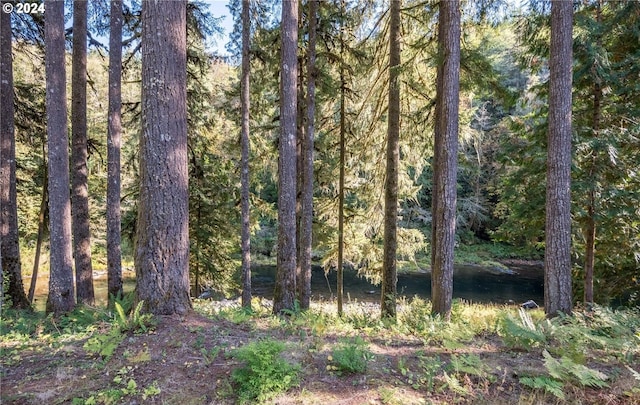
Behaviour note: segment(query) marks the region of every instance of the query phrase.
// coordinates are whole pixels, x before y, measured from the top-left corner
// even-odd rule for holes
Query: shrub
[[[297,365],[291,364],[280,356],[285,347],[284,343],[273,340],[264,340],[251,343],[232,351],[230,356],[244,363],[241,367],[235,369],[232,374],[231,379],[237,386],[240,403],[259,402],[264,402],[272,398],[279,393],[284,392],[293,386],[298,384],[298,375],[301,368]]]
[[[337,347],[333,349],[332,354],[329,359],[333,364],[329,367],[339,373],[362,373],[366,371],[367,363],[373,357],[365,341],[360,336],[353,339],[342,340]]]

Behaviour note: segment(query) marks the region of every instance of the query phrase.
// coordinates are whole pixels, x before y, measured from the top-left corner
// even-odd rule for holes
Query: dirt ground
[[[389,335],[373,336],[355,331],[345,333],[364,337],[373,355],[364,374],[340,375],[328,367],[330,351],[340,337],[331,333],[319,333],[308,328],[287,324],[286,319],[274,324],[274,317],[264,317],[236,323],[220,317],[210,318],[193,312],[185,316],[158,317],[156,326],[149,333],[128,334],[120,344],[111,358],[106,362],[83,348],[88,337],[46,345],[40,340],[32,345],[24,344],[19,350],[4,343],[1,365],[1,404],[119,403],[128,404],[234,404],[237,397],[229,375],[241,364],[228,355],[228,351],[257,339],[270,338],[287,342],[285,358],[302,366],[300,384],[269,402],[276,404],[440,404],[463,403],[494,404],[532,404],[563,403],[555,397],[529,389],[518,383],[518,375],[544,368],[539,353],[506,351],[498,336],[483,336],[467,347],[444,348],[440,345],[430,345],[416,338]],[[420,359],[437,358],[444,362],[459,353],[473,353],[481,359],[487,372],[481,377],[463,373],[458,380],[463,387],[458,391],[443,383],[425,384],[419,363]],[[602,404],[640,404],[640,396],[630,397],[623,393],[634,386],[631,379],[606,390],[583,388],[572,392],[567,403]]]

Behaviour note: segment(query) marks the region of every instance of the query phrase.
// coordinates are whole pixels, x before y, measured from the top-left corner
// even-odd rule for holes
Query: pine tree
[[[251,264],[250,241],[250,186],[249,182],[250,124],[250,26],[250,4],[249,0],[242,0],[242,51],[241,74],[241,106],[242,110],[241,125],[241,200],[242,232],[241,239],[242,261],[242,307],[251,308]]]
[[[1,253],[0,268],[2,269],[0,281],[0,288],[4,297],[5,287],[7,288],[6,295],[14,308],[26,308],[30,306],[25,293],[22,280],[18,227],[16,175],[16,143],[14,117],[14,100],[13,77],[12,48],[11,14],[2,12],[0,16],[2,26],[0,49],[0,79],[0,98],[2,102],[0,109],[0,209],[1,224],[0,229],[0,249]],[[5,286],[5,273],[7,282]]]
[[[559,312],[570,314],[572,309],[571,256],[571,149],[572,123],[571,117],[572,103],[572,44],[573,6],[572,2],[556,1],[551,5],[551,39],[549,69],[550,73],[549,86],[549,106],[547,156],[547,178],[545,240],[545,311],[549,317],[557,316]]]
[[[88,2],[84,0],[74,0],[73,5],[73,31],[71,120],[72,130],[72,176],[71,200],[74,258],[75,262],[77,303],[82,304],[93,305],[94,301],[93,276],[91,257],[89,199],[87,158],[88,160],[87,131],[87,13]]]
[[[140,193],[137,226],[137,241],[135,257],[136,277],[136,302],[144,301],[144,310],[157,314],[185,314],[191,307],[189,292],[189,248],[187,140],[186,16],[187,2],[183,1],[160,2],[144,1],[142,11],[143,32],[142,37],[142,133],[140,141]]]
[[[458,0],[440,2],[438,32],[439,65],[438,65],[433,169],[434,173],[432,203],[432,259],[432,291],[433,313],[449,320],[451,312],[453,285],[453,257],[455,242],[457,175],[458,128],[459,124],[459,81],[460,59],[460,4]]]
[[[122,40],[123,6],[121,0],[112,0],[110,7],[109,68],[109,92],[107,148],[108,169],[107,192],[107,268],[108,290],[109,297],[117,298],[123,296],[121,244],[121,169],[122,115],[121,83],[122,79]]]
[[[286,309],[293,309],[295,304],[296,291],[296,257],[297,253],[296,232],[296,190],[297,167],[296,150],[297,98],[297,76],[298,72],[297,51],[298,29],[298,1],[284,1],[282,7],[282,23],[281,30],[282,44],[281,67],[280,136],[279,142],[278,181],[278,249],[276,283],[274,293],[274,301],[273,312],[277,314]]]
[[[400,120],[400,48],[401,26],[400,16],[401,0],[391,0],[390,5],[389,58],[389,85],[386,163],[384,223],[384,245],[381,308],[382,318],[396,318],[397,252],[398,187]]]
[[[308,309],[310,305],[311,291],[312,230],[313,220],[313,180],[314,176],[313,165],[313,156],[315,129],[316,94],[316,48],[317,26],[317,15],[318,1],[308,1],[308,8],[309,12],[308,19],[308,26],[307,67],[306,122],[307,126],[302,143],[301,206],[300,234],[301,238],[300,245],[300,275],[298,283],[300,305],[302,309]]]
[[[72,310],[75,303],[73,280],[71,219],[69,184],[69,158],[68,148],[65,70],[64,2],[53,0],[46,2],[45,25],[45,55],[47,91],[46,97],[48,147],[49,198],[50,236],[50,273],[47,311],[58,315]]]

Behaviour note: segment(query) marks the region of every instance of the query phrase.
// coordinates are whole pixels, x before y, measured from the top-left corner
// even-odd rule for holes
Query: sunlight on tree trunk
[[[123,5],[121,0],[111,0],[110,17],[109,90],[107,155],[108,159],[107,202],[107,271],[109,300],[123,296],[121,244],[121,167],[122,107],[121,87],[122,75],[122,43]]]
[[[437,87],[435,121],[435,131],[433,167],[432,224],[431,256],[432,270],[432,312],[450,320],[453,289],[453,271],[456,223],[457,183],[457,160],[459,121],[459,82],[460,60],[460,4],[458,0],[440,2],[439,11],[438,49],[439,61],[437,75]]]
[[[273,312],[277,314],[286,309],[290,310],[294,309],[296,296],[297,243],[296,238],[296,190],[297,168],[296,151],[297,97],[297,76],[298,72],[297,53],[298,29],[298,1],[284,1],[282,7],[282,27],[281,94],[279,154],[278,169],[278,237],[277,270],[274,294]]]
[[[242,225],[241,236],[242,266],[242,306],[246,308],[251,308],[251,265],[250,242],[250,186],[249,182],[250,130],[250,22],[250,0],[242,0],[242,44],[241,89],[241,107],[242,111],[241,124],[241,218]]]
[[[65,48],[64,25],[64,2],[52,0],[46,2],[45,24],[46,68],[46,107],[47,115],[49,192],[50,244],[50,273],[47,311],[58,315],[72,310],[75,304],[73,277],[73,269],[70,194],[69,189],[69,161],[67,128]]]
[[[136,252],[135,256],[136,278],[136,302],[144,301],[144,309],[155,314],[184,314],[192,308],[189,293],[189,241],[187,135],[186,80],[186,0],[166,2],[144,1],[142,11],[143,30],[142,37],[142,132],[140,142],[140,195],[138,211]]]
[[[384,239],[383,270],[381,296],[381,318],[396,318],[396,310],[397,262],[396,258],[397,250],[398,185],[399,146],[400,124],[400,51],[401,25],[400,16],[401,0],[391,0],[390,9],[389,54],[389,80],[388,117],[386,163],[385,193],[384,224]]]
[[[43,242],[46,223],[48,195],[48,177],[46,163],[46,157],[45,144],[43,141],[43,158],[45,159],[44,174],[44,179],[42,189],[40,208],[38,218],[38,227],[33,266],[28,296],[28,300],[31,305],[33,303],[35,292],[38,276],[40,263],[40,259]]]
[[[88,175],[87,161],[88,157],[87,140],[87,9],[87,1],[81,0],[74,0],[73,5],[73,40],[72,63],[72,92],[71,113],[72,135],[72,179],[71,198],[73,243],[75,266],[77,304],[94,305],[93,275],[91,259],[90,226]]]
[[[0,232],[0,249],[2,253],[1,267],[3,272],[0,281],[0,288],[4,293],[6,275],[6,292],[12,306],[16,308],[29,308],[29,302],[24,291],[21,271],[20,248],[18,229],[17,194],[16,181],[16,141],[15,134],[12,47],[11,14],[2,11],[0,17],[2,25],[0,48],[0,61],[2,65],[0,91],[2,103],[0,107],[1,124],[0,131],[0,148],[2,156],[0,160],[0,215],[1,219]]]
[[[338,209],[338,245],[337,268],[337,309],[339,317],[343,315],[344,285],[344,223],[345,177],[345,161],[346,147],[345,143],[346,131],[346,88],[344,44],[345,40],[344,35],[344,24],[346,11],[345,0],[340,1],[341,8],[340,31],[340,106],[339,164]]]

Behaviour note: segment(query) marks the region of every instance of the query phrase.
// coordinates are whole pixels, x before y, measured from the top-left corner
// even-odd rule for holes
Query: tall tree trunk
[[[188,164],[187,145],[186,74],[186,0],[168,2],[142,1],[142,135],[140,141],[140,193],[135,261],[137,283],[135,301],[144,301],[143,309],[154,314],[183,314],[191,309],[189,290]]]
[[[46,103],[47,115],[49,192],[50,244],[50,267],[49,294],[47,304],[47,311],[58,315],[72,310],[75,304],[73,277],[70,195],[69,190],[69,160],[67,126],[65,57],[64,14],[64,2],[53,0],[46,1],[45,26]]]
[[[45,164],[44,175],[41,202],[38,219],[38,230],[33,267],[28,297],[29,303],[33,303],[38,276],[40,263],[41,249],[44,237],[47,213],[48,189],[48,171]],[[46,163],[46,141],[43,139],[43,158]]]
[[[387,142],[386,163],[384,226],[384,243],[382,289],[381,298],[381,317],[386,318],[396,318],[397,272],[396,254],[397,248],[398,182],[399,148],[400,114],[400,91],[399,87],[400,55],[400,14],[401,0],[390,0],[390,26],[389,85]]]
[[[346,91],[346,86],[344,52],[344,24],[346,11],[345,1],[341,0],[340,41],[340,126],[339,181],[338,214],[338,247],[337,270],[337,297],[338,315],[342,316],[343,312],[344,284],[343,286],[344,274],[344,197],[345,192],[344,188],[345,176],[345,161],[346,147],[345,143],[346,129],[346,122],[345,109],[346,99],[345,95]]]
[[[432,228],[432,282],[432,312],[450,320],[453,288],[453,266],[455,242],[457,186],[457,165],[459,106],[460,35],[460,2],[456,1],[441,1],[438,20],[438,49],[439,61],[437,73],[437,87],[435,121],[434,161],[433,165]]]
[[[572,310],[571,260],[571,203],[570,186],[571,179],[572,83],[572,33],[573,3],[568,1],[553,1],[551,7],[551,30],[549,96],[548,138],[545,241],[545,311],[549,317],[557,316],[559,312],[569,314]]]
[[[596,189],[598,181],[596,172],[597,158],[597,151],[594,151],[589,172],[589,178],[591,182],[591,188],[588,193],[587,216],[584,232],[585,240],[585,256],[584,271],[585,275],[584,284],[584,304],[592,304],[594,299],[593,280],[594,274],[595,254],[596,232],[595,210],[596,200]],[[594,138],[599,138],[601,115],[601,105],[603,94],[601,82],[601,78],[597,71],[596,61],[592,66],[593,84],[593,116],[592,129]],[[601,1],[596,2],[596,22],[599,28],[602,22]],[[598,36],[597,43],[599,47],[602,45],[602,40]]]
[[[316,74],[315,70],[316,56],[316,17],[318,4],[317,0],[312,0],[308,2],[309,12],[309,27],[307,76],[307,97],[306,101],[307,113],[307,129],[304,135],[302,151],[303,151],[302,176],[302,207],[300,229],[301,240],[299,289],[300,293],[300,305],[302,309],[310,308],[311,288],[311,267],[312,245],[313,203],[313,157],[315,122],[315,84]]]
[[[297,253],[296,232],[296,173],[297,169],[296,158],[297,86],[297,74],[298,2],[294,1],[285,1],[282,5],[282,32],[281,91],[279,156],[278,169],[279,175],[278,182],[279,186],[278,201],[278,247],[276,285],[274,291],[274,301],[273,312],[277,314],[286,309],[294,309],[296,292],[296,257]]]
[[[241,174],[240,176],[242,215],[242,306],[246,308],[251,308],[251,223],[250,219],[251,212],[251,208],[249,204],[249,152],[251,145],[249,141],[249,125],[251,101],[249,94],[249,80],[251,76],[251,59],[250,55],[251,35],[251,21],[249,12],[251,5],[249,0],[242,0],[242,79],[240,83],[241,88],[242,118],[242,127],[240,137],[242,151],[241,162]]]
[[[301,266],[303,245],[302,247],[301,227],[303,179],[303,158],[303,152],[306,129],[305,125],[306,119],[305,92],[305,81],[304,76],[305,62],[303,53],[298,53],[298,60],[297,107],[297,116],[296,120],[297,132],[296,157],[296,162],[297,166],[296,171],[297,176],[296,183],[296,239],[297,243],[296,260],[296,296],[298,300],[302,295],[302,270]],[[302,0],[299,0],[298,11],[299,33],[302,28],[303,16]],[[298,301],[301,309],[302,309],[301,301]]]
[[[241,212],[242,228],[241,232],[242,264],[242,284],[243,288],[242,299],[242,306],[246,308],[251,308],[251,301],[252,297],[251,288],[251,266],[250,243],[250,195],[249,166],[250,144],[250,27],[251,23],[250,16],[250,0],[242,0],[242,50],[241,103],[242,113],[241,136]]]
[[[87,72],[87,0],[73,0],[73,33],[71,122],[72,128],[72,191],[71,196],[72,206],[73,246],[74,252],[76,279],[76,292],[78,304],[94,305],[94,294],[91,255],[88,189],[88,171],[87,162],[88,156],[87,137],[86,102]]]
[[[15,308],[29,308],[29,302],[25,293],[22,279],[19,243],[17,209],[15,138],[14,113],[14,97],[12,63],[12,45],[11,14],[2,12],[0,17],[2,25],[0,49],[1,77],[0,89],[2,104],[0,108],[1,123],[0,128],[1,155],[0,164],[0,198],[1,218],[0,235],[2,279],[0,279],[0,289],[4,290],[5,274],[7,279],[7,296]]]
[[[108,170],[107,193],[107,266],[108,289],[109,299],[122,297],[123,292],[121,248],[121,143],[122,132],[121,113],[122,43],[123,6],[121,0],[112,0],[110,11],[109,67],[109,90],[107,149]]]
[[[584,231],[585,239],[585,258],[584,269],[585,273],[584,286],[584,302],[586,305],[593,304],[594,300],[594,288],[593,281],[594,273],[595,251],[596,230],[595,217],[595,192],[591,190],[588,197],[589,206],[587,208],[587,217],[586,226]]]

